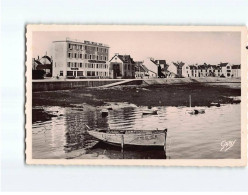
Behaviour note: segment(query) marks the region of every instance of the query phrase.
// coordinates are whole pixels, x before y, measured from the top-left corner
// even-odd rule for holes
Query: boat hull
[[[110,132],[111,133],[105,132],[101,132],[93,130],[87,132],[95,138],[106,143],[114,145],[118,145],[122,146],[123,145],[142,146],[164,146],[166,142],[167,130],[161,131],[145,131],[147,130],[141,131],[131,131],[133,132],[126,131],[122,132],[124,133],[120,133]]]

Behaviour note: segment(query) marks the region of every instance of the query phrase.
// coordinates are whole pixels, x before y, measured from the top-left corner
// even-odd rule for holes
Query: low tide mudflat
[[[192,106],[208,106],[212,102],[216,102],[224,104],[227,103],[232,103],[232,98],[229,98],[229,96],[240,96],[241,92],[240,87],[238,88],[236,83],[231,83],[224,85],[209,85],[201,83],[189,83],[185,84],[168,85],[134,86],[121,86],[103,89],[91,88],[80,88],[68,90],[33,92],[33,106],[71,106],[74,104],[86,103],[93,106],[99,106],[104,105],[104,102],[127,102],[132,103],[138,106],[189,106],[189,95],[193,96],[192,97]]]

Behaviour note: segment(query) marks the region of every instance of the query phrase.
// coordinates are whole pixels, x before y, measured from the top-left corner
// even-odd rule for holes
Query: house
[[[139,61],[135,62],[135,78],[152,78],[157,77],[157,74],[154,72],[148,69],[143,63],[143,61]]]
[[[231,69],[232,71],[232,77],[239,78],[237,77],[241,77],[241,65],[240,64],[238,65],[232,65]]]
[[[145,59],[144,62],[144,66],[145,64],[147,68],[148,66],[149,71],[152,72],[151,76],[153,77],[157,76],[156,77],[162,78],[169,77],[173,77],[174,73],[168,70],[169,66],[166,62],[166,60],[155,60],[155,59],[150,57],[150,58]]]
[[[188,72],[187,74],[187,69],[189,69],[189,66],[185,66],[185,63],[181,62],[171,62],[173,63],[169,65],[167,70],[171,73],[169,77],[180,77],[178,78],[185,77],[189,77]]]
[[[212,65],[204,63],[204,64],[197,65],[199,64],[191,65],[186,65],[185,68],[185,73],[183,73],[184,77],[219,77],[223,74],[222,69],[223,68],[219,65]]]
[[[110,78],[135,78],[135,63],[133,59],[130,55],[121,55],[117,53],[117,54],[114,55],[109,62],[109,70]]]
[[[158,67],[156,63],[155,64],[154,59],[149,57],[150,58],[146,58],[143,62],[143,66],[144,65],[148,68],[151,75],[148,76],[150,77],[155,77],[153,76],[157,77],[158,75]]]
[[[221,76],[227,77],[231,77],[231,65],[228,63],[224,63],[220,62],[220,64],[218,64],[221,68],[222,69],[222,73]]]
[[[52,57],[50,57],[46,55],[45,55],[41,58],[39,58],[39,55],[37,59],[33,58],[32,65],[32,69],[35,70],[43,70],[45,73],[45,75],[43,76],[50,77],[52,76],[52,68],[53,62]]]

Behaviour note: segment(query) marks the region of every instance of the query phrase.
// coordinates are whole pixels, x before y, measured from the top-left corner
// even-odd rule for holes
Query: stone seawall
[[[96,87],[105,85],[117,82],[124,81],[124,79],[106,79],[102,80],[96,79],[90,79],[88,80],[44,80],[33,80],[32,85],[32,91],[45,91],[62,90],[78,88],[83,87]],[[133,85],[137,85],[141,84],[142,81],[133,79],[130,79],[130,82],[127,83]]]

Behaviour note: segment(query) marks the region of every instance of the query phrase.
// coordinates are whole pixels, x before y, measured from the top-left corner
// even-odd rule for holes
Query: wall
[[[123,81],[123,79],[114,79],[98,80],[88,79],[86,80],[73,80],[61,81],[47,81],[43,80],[39,81],[37,80],[32,82],[32,85],[33,91],[47,91],[58,90],[71,89],[83,87],[96,87],[113,83],[121,81]],[[128,84],[138,85],[142,83],[142,81],[138,80],[131,80],[130,78],[130,82]]]
[[[67,49],[66,42],[54,42],[53,45],[53,55],[54,59],[53,64],[53,77],[57,77],[55,76],[60,75],[60,71],[63,71],[63,76],[67,75],[66,74],[67,60],[66,62],[67,54]]]

